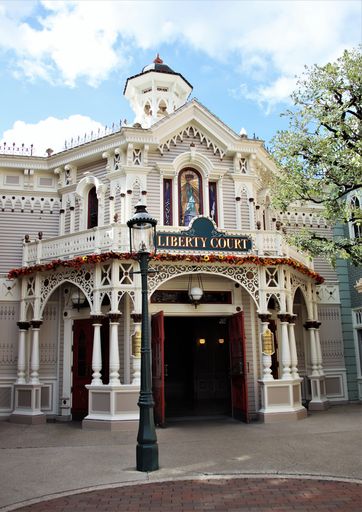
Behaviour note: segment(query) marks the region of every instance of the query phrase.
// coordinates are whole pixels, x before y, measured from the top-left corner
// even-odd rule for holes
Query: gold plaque
[[[274,340],[274,336],[272,332],[268,328],[262,335],[262,350],[263,354],[270,356],[275,353]]]
[[[139,330],[138,329],[132,337],[132,355],[136,357],[140,357],[141,355],[141,331]]]

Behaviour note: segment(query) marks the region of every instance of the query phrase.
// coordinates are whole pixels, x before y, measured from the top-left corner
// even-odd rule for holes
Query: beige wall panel
[[[19,317],[19,303],[11,302],[0,303],[0,369],[2,377],[7,377],[16,378],[17,368],[17,362],[18,342],[19,330],[16,324]]]
[[[146,198],[147,208],[148,212],[158,220],[159,225],[163,225],[163,217],[160,218],[160,206],[163,202],[163,197],[160,197],[160,190],[164,190],[160,185],[161,178],[158,170],[154,169],[147,175],[147,194]]]
[[[43,231],[43,240],[58,235],[59,212],[58,208],[54,209],[52,214],[49,210],[42,210],[39,201],[36,209],[25,208],[23,212],[18,209],[11,211],[7,208],[0,214],[0,252],[1,256],[0,261],[0,272],[6,273],[13,268],[20,267],[22,263],[23,246],[23,242],[25,234],[29,234],[31,240],[38,238],[38,231]]]
[[[319,305],[319,318],[321,322],[320,333],[321,345],[323,357],[323,364],[324,368],[336,368],[344,367],[344,363],[343,342],[341,326],[340,310],[339,305],[325,305]]]
[[[224,218],[224,227],[227,229],[236,229],[237,226],[236,223],[235,194],[234,180],[228,176],[224,176],[222,181],[223,191]]]

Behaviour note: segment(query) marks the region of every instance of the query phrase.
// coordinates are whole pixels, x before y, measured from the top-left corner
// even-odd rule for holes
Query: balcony
[[[127,226],[119,224],[109,224],[104,226],[64,235],[44,240],[39,240],[24,242],[23,255],[23,266],[28,266],[46,263],[56,259],[68,260],[74,257],[95,254],[99,254],[111,251],[125,253],[129,251],[129,234]],[[247,253],[259,256],[282,257],[290,257],[312,269],[313,264],[309,257],[284,242],[282,234],[277,231],[252,231],[228,230],[227,235],[248,236],[252,241],[252,251]],[[170,227],[160,226],[158,232],[179,232],[184,231],[185,227]],[[226,254],[240,255],[240,252],[231,251]],[[193,251],[193,253],[205,254],[205,251]],[[166,252],[181,252],[179,249]]]

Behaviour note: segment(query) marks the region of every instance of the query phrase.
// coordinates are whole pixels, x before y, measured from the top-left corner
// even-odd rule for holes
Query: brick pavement
[[[206,478],[190,480],[177,480],[162,482],[122,486],[70,495],[19,508],[17,512],[114,512],[118,511],[129,512],[191,512],[200,511],[227,512],[253,511],[264,512],[275,511],[362,512],[362,484],[342,481],[294,478],[281,478],[263,476],[259,478],[249,477]]]

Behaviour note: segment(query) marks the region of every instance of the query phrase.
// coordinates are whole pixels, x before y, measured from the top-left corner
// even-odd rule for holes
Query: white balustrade
[[[33,265],[40,262],[45,262],[57,259],[65,259],[81,255],[111,251],[124,252],[128,252],[129,248],[128,229],[126,226],[114,225],[109,225],[88,230],[60,236],[55,238],[34,242],[27,243],[24,248],[23,265]]]
[[[110,251],[123,252],[129,252],[129,235],[128,228],[124,225],[114,224],[104,226],[60,236],[50,239],[24,243],[23,258],[23,266],[32,265],[57,259],[69,259],[76,256]],[[290,257],[304,264],[310,268],[313,268],[312,262],[306,255],[287,245],[283,239],[282,234],[276,231],[253,231],[231,230],[226,233],[232,236],[249,236],[252,240],[252,249],[251,254],[262,256],[279,257],[283,256]],[[161,227],[158,232],[179,232],[184,231],[185,227]],[[229,254],[241,254],[230,251]]]

